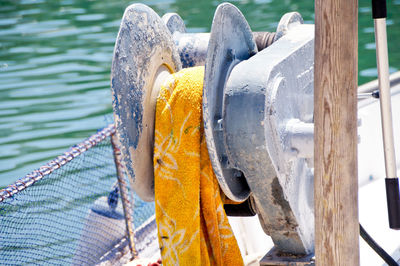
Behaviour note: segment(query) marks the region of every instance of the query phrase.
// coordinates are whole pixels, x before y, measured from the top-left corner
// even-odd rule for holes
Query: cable
[[[382,259],[390,266],[399,266],[399,265],[383,248],[379,246],[365,230],[361,225],[362,224],[359,224],[360,228],[360,234],[361,236],[366,242]]]

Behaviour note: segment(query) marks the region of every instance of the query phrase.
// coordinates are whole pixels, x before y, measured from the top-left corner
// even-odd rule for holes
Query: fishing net
[[[120,190],[117,181],[113,150],[110,139],[113,133],[113,126],[109,126],[87,140],[73,147],[64,154],[5,189],[0,191],[0,265],[44,264],[55,265],[94,265],[110,259],[110,251],[119,246],[119,254],[127,252],[126,228]],[[129,210],[132,217],[132,224],[135,231],[135,245],[139,252],[148,256],[155,251],[154,240],[156,241],[154,216],[154,204],[141,201],[136,195],[128,190],[131,204]],[[153,250],[144,252],[149,245],[153,245]]]

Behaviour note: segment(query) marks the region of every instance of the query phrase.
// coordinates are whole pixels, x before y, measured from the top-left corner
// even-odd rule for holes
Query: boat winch
[[[121,24],[115,47],[111,73],[114,115],[117,134],[121,144],[122,161],[133,188],[140,197],[148,202],[154,200],[153,144],[156,99],[161,85],[169,76],[183,67],[205,65],[205,72],[203,92],[203,118],[207,145],[214,172],[224,193],[233,201],[243,201],[251,196],[264,231],[271,236],[278,251],[294,254],[311,254],[314,250],[313,169],[313,102],[314,26],[303,22],[301,15],[295,12],[285,14],[281,19],[275,33],[253,33],[241,12],[231,4],[225,3],[218,6],[214,16],[210,33],[187,33],[183,20],[176,14],[165,14],[162,19],[150,8],[142,4],[133,4],[126,9]]]

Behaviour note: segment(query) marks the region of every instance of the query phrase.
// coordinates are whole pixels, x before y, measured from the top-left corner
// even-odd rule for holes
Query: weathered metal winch
[[[184,67],[205,64],[205,76],[203,92],[203,116],[207,145],[214,172],[224,193],[232,200],[243,201],[251,195],[264,230],[273,240],[276,248],[280,251],[296,254],[312,254],[314,249],[313,172],[313,102],[314,26],[304,24],[300,15],[294,12],[283,15],[275,33],[254,34],[241,12],[233,5],[226,3],[217,6],[210,33],[188,34],[183,21],[177,14],[165,14],[162,19],[150,8],[141,4],[133,4],[126,9],[116,43],[112,67],[112,85],[114,116],[125,168],[133,188],[142,199],[149,201],[154,200],[153,149],[155,105],[160,86],[168,76]],[[257,46],[266,48],[260,51]]]

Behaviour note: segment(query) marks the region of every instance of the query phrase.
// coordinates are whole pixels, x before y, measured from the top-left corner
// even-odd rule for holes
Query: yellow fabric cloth
[[[204,71],[204,67],[196,67],[183,70],[170,76],[161,89],[157,100],[155,130],[154,157],[155,197],[156,218],[162,261],[163,265],[243,265],[243,261],[235,238],[224,210],[222,201],[224,197],[213,172],[206,145],[202,119],[202,94]]]

